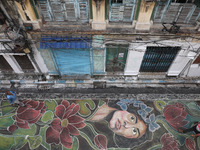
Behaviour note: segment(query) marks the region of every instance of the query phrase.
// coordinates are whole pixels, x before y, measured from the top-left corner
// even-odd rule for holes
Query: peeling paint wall
[[[92,3],[92,7],[93,17],[93,21],[96,22],[104,22],[105,20],[105,0],[97,0],[96,2],[93,0]]]
[[[146,2],[143,0],[142,0],[141,7],[140,5],[140,10],[138,20],[138,22],[142,23],[146,23],[150,21],[150,18],[152,14],[155,4],[155,2]]]
[[[20,14],[24,22],[25,21],[29,21],[26,16],[27,15],[31,22],[32,21],[36,21],[37,19],[34,11],[30,2],[30,0],[26,0],[24,4],[24,9],[22,8],[23,6],[19,3],[15,1],[16,5],[18,9],[18,11]]]

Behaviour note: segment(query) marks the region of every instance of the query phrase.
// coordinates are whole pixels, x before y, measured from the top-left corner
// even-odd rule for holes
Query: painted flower
[[[14,132],[19,126],[19,128],[28,129],[30,128],[29,125],[30,124],[36,123],[42,116],[44,114],[46,107],[44,104],[44,102],[42,102],[31,100],[27,100],[23,102],[26,105],[24,106],[19,106],[17,110],[17,113],[15,117],[15,123],[8,128],[9,131],[12,132]]]
[[[184,129],[184,127],[188,122],[189,121],[185,121],[186,115],[187,117],[187,112],[185,110],[184,106],[181,104],[179,103],[177,103],[172,105],[168,105],[164,108],[163,113],[164,111],[164,116],[166,120],[173,128],[177,130],[180,129]]]
[[[94,141],[94,142],[98,149],[102,150],[106,150],[107,148],[107,140],[106,136],[98,134],[98,135],[95,136]]]
[[[162,135],[161,140],[162,146],[163,144],[162,150],[179,150],[178,145],[176,141],[174,139],[169,133],[166,133]]]
[[[58,117],[56,118],[55,118],[47,129],[46,132],[46,142],[49,143],[53,143],[58,144],[61,142],[63,146],[70,149],[72,146],[72,139],[71,135],[74,136],[80,135],[80,134],[77,128],[82,128],[85,126],[84,119],[77,115],[76,115],[80,108],[78,103],[76,106],[73,102],[70,106],[69,101],[63,100],[61,104],[56,107],[55,114]]]
[[[194,140],[188,138],[185,140],[185,144],[188,150],[195,150],[196,148],[195,149],[196,145],[196,144]]]

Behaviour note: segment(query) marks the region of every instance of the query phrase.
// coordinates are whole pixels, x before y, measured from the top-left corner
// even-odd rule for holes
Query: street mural
[[[18,149],[23,150],[33,149],[40,150],[70,150],[68,149],[77,150],[97,150],[102,149],[114,150],[130,149],[139,150],[143,149],[148,150],[155,150],[159,149],[166,150],[191,150],[200,149],[200,137],[195,137],[193,132],[182,133],[181,131],[192,127],[197,122],[200,120],[200,102],[196,101],[170,101],[164,100],[150,101],[130,99],[112,100],[105,99],[97,100],[90,99],[82,100],[69,100],[48,100],[42,101],[26,100],[22,102],[26,105],[11,107],[8,101],[1,101],[0,118],[0,150]]]

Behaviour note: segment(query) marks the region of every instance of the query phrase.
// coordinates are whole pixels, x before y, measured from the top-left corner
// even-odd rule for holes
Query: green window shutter
[[[125,66],[126,62],[127,55],[128,49],[128,45],[107,45],[106,52],[106,71],[124,71]]]
[[[122,3],[112,3],[112,1],[110,0],[109,15],[109,21],[114,22],[132,22],[133,20],[134,12],[136,4],[136,0],[123,0]]]

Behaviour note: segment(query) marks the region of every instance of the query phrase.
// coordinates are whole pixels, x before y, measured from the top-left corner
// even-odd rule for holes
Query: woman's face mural
[[[123,136],[127,138],[139,138],[143,136],[146,132],[147,127],[146,124],[135,115],[126,111],[116,111],[113,115],[113,116],[109,123],[110,127],[112,130],[114,132],[119,135]]]

